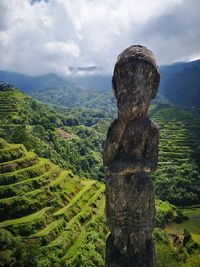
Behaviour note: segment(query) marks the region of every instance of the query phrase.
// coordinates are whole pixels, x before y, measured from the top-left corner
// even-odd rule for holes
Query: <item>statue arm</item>
[[[148,140],[147,139],[146,148],[146,159],[147,157],[149,167],[151,171],[155,171],[157,167],[158,161],[158,154],[159,136],[159,130],[155,127],[154,129],[153,127],[152,133]]]
[[[109,166],[113,161],[116,155],[120,144],[121,138],[124,132],[126,125],[126,124],[123,120],[117,119],[111,124],[111,125],[108,130],[107,136],[104,148],[103,155],[103,161],[105,166]]]

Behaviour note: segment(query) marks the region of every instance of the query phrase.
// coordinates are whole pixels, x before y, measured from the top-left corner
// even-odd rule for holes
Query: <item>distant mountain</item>
[[[55,74],[51,73],[44,75],[32,77],[32,76],[22,74],[13,72],[1,71],[0,72],[0,81],[7,82],[19,88],[25,92],[29,93],[33,91],[45,90],[47,88],[56,88],[62,86],[73,88],[75,85],[71,82]]]
[[[24,92],[36,98],[44,103],[54,105],[58,107],[66,108],[80,108],[93,109],[104,110],[102,111],[111,117],[115,110],[114,103],[114,97],[108,89],[100,90],[102,85],[102,89],[107,80],[103,81],[104,80],[103,76],[95,78],[90,77],[80,78],[80,83],[82,87],[75,83],[74,78],[70,81],[67,80],[54,74],[49,74],[41,76],[37,76],[33,77],[26,75],[4,71],[0,71],[0,81],[3,81],[13,85],[19,88]]]
[[[0,71],[0,81],[6,82],[11,84],[17,87],[21,88],[25,87],[32,77],[27,75],[13,72],[4,71]]]
[[[192,106],[199,107],[200,105],[200,60],[186,63],[179,63],[172,65],[160,67],[161,77],[160,87],[159,89],[160,93],[171,102],[176,104],[188,106]]]
[[[112,88],[111,77],[110,75],[99,75],[77,76],[61,77],[55,74],[50,73],[45,75],[32,77],[27,75],[4,71],[0,71],[0,81],[8,82],[28,93],[38,98],[43,101],[43,96],[46,100],[49,95],[49,90],[51,90],[51,98],[49,102],[54,104],[58,104],[54,98],[53,89],[56,95],[60,94],[59,96],[60,100],[66,99],[66,95],[67,91],[73,92],[75,99],[79,98],[79,94],[87,96],[88,100],[93,98],[93,92],[100,94],[110,93]],[[166,66],[160,66],[161,79],[159,89],[159,96],[161,95],[172,103],[181,105],[199,107],[200,105],[200,60],[189,62],[182,62]],[[97,67],[93,66],[86,68],[73,68],[73,71],[92,71]],[[66,89],[61,90],[62,92],[58,92],[61,87]],[[82,103],[82,99],[78,99],[78,103]],[[66,103],[70,103],[68,99]],[[64,95],[61,93],[65,91]],[[39,97],[37,96],[39,91]],[[73,103],[71,103],[72,107]]]
[[[50,87],[52,88],[56,88],[60,86],[68,86],[72,87],[73,85],[69,82],[55,74],[50,73],[45,75],[33,77],[29,80],[29,83],[25,86],[27,87],[22,89],[25,91],[40,90],[42,90]]]
[[[174,64],[166,66],[162,66],[159,68],[161,76],[161,79],[159,89],[159,97],[162,96],[171,102],[175,104],[199,107],[200,105],[200,60],[189,62],[181,62]],[[112,85],[111,81],[112,77],[108,75],[98,75],[94,76],[89,76],[75,77],[70,80],[75,83],[79,86],[82,86],[88,88],[100,90],[111,91]]]
[[[189,62],[180,62],[175,64],[163,66],[159,67],[161,78],[159,89],[159,97],[162,96],[171,102],[175,104],[199,107],[200,105],[200,60]],[[82,86],[88,88],[100,90],[111,90],[112,86],[112,76],[106,75],[96,75],[92,76],[88,76],[76,77],[70,79],[79,86]]]
[[[94,89],[102,91],[111,91],[112,87],[112,76],[110,75],[94,75],[92,76],[83,76],[70,78],[70,80],[79,86],[82,86],[90,89]]]
[[[111,90],[111,76],[107,75],[81,76],[77,76],[61,77],[55,74],[51,73],[45,75],[37,76],[31,76],[14,72],[0,71],[0,81],[7,82],[19,88],[25,92],[29,92],[35,90],[43,90],[47,88],[56,88],[61,86],[65,86],[69,88],[79,87],[91,89],[100,91]],[[78,71],[85,71],[85,68],[78,68]],[[75,72],[74,68],[73,69]]]

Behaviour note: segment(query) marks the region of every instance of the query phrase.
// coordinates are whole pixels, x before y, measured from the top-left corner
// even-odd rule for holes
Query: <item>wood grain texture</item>
[[[107,222],[110,232],[106,245],[106,266],[109,267],[155,267],[154,247],[152,237],[152,232],[154,227],[155,213],[155,205],[154,192],[151,178],[148,173],[156,170],[158,159],[158,148],[159,132],[157,126],[148,118],[147,113],[151,99],[154,98],[157,92],[160,78],[153,53],[143,46],[131,46],[122,52],[119,56],[116,63],[112,80],[114,93],[117,100],[118,118],[113,122],[109,128],[103,154],[104,165],[108,168],[106,191],[106,212]]]

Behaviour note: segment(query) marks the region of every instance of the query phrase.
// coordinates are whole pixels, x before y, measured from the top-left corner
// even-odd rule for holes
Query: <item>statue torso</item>
[[[151,120],[146,116],[130,122],[129,123],[126,128],[124,132],[121,140],[122,140],[120,144],[118,153],[116,157],[116,160],[122,159],[127,160],[138,160],[144,158],[146,154],[146,143],[148,140],[152,135],[155,130],[157,131],[157,128],[155,124],[153,124]]]

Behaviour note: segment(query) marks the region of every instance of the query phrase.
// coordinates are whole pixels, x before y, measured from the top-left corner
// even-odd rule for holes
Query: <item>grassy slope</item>
[[[159,162],[158,171],[152,176],[154,177],[156,194],[160,199],[168,201],[176,205],[185,205],[200,204],[200,163],[199,159],[200,153],[200,148],[199,144],[200,140],[200,115],[199,111],[167,104],[158,103],[151,106],[150,115],[159,127],[160,131]]]
[[[27,260],[31,266],[55,266],[88,266],[104,266],[105,243],[105,239],[107,235],[107,230],[105,226],[104,209],[105,205],[104,192],[105,186],[94,180],[80,179],[75,176],[69,171],[63,171],[52,163],[48,163],[48,169],[43,168],[39,159],[34,164],[37,174],[21,178],[20,170],[24,174],[28,173],[24,170],[34,169],[33,166],[29,167],[30,161],[23,169],[15,171],[15,167],[10,169],[8,173],[0,173],[1,182],[0,191],[1,196],[0,201],[1,218],[0,219],[0,234],[6,235],[6,246],[4,245],[1,253],[2,257],[1,264],[7,263],[12,259],[18,262]],[[176,208],[168,203],[157,199],[156,203],[157,213],[157,226],[162,227],[172,220],[177,215]],[[9,161],[9,165],[13,165],[16,160],[20,161],[21,158],[26,158],[28,163],[29,154],[23,146],[23,156],[18,149],[19,146],[8,144],[2,139],[0,139],[1,154],[11,147],[16,149],[15,154],[15,160]],[[11,250],[5,249],[9,244],[10,233],[14,236],[20,236],[20,240],[16,248],[14,245]],[[28,251],[30,245],[31,250],[36,253],[34,265],[30,261]],[[55,168],[60,171],[53,175],[50,170]],[[8,180],[4,178],[8,175],[17,179],[15,180]],[[39,178],[41,189],[36,182]],[[160,234],[160,230],[158,227],[156,232]],[[8,250],[12,254],[8,258]],[[172,249],[168,243],[167,249]],[[158,241],[158,254],[160,248]],[[5,228],[8,232],[2,232]],[[11,150],[11,157],[14,151]],[[20,179],[16,178],[19,174]],[[24,242],[25,247],[21,246]]]
[[[79,121],[74,117],[72,118],[69,111],[69,116],[56,112],[43,104],[23,94],[19,90],[7,85],[0,85],[0,136],[8,140],[6,141],[17,143],[22,143],[30,150],[36,152],[39,156],[49,158],[54,163],[66,168],[70,169],[75,173],[84,177],[103,178],[103,172],[101,155],[100,150],[104,135],[92,128],[84,126],[68,126],[74,124],[79,125]],[[74,137],[78,138],[64,138],[60,133],[66,131],[61,129],[66,126],[68,132],[75,132]],[[97,119],[90,117],[90,114],[84,115],[81,120],[91,125]],[[101,116],[98,111],[95,116]]]
[[[11,181],[9,185],[7,179],[5,186],[3,177],[0,188],[0,193],[2,196],[0,199],[0,209],[1,213],[0,222],[0,232],[5,228],[15,236],[19,234],[24,242],[34,239],[38,241],[44,254],[49,252],[50,264],[49,266],[53,266],[54,262],[58,262],[62,260],[62,264],[65,264],[74,250],[78,251],[83,246],[90,245],[90,241],[87,240],[88,234],[91,234],[91,229],[87,230],[89,226],[93,223],[92,232],[95,232],[95,227],[102,231],[102,239],[105,239],[107,233],[103,230],[104,226],[103,222],[104,200],[104,194],[105,186],[94,180],[82,180],[75,176],[69,171],[62,171],[59,167],[52,164],[49,165],[50,170],[54,168],[61,170],[53,177],[51,172],[41,168],[40,161],[33,163],[39,170],[40,176],[32,177],[26,177],[20,182]],[[17,146],[6,144],[4,140],[0,139],[1,148],[0,155],[8,148],[12,147],[16,149],[14,158],[19,157],[13,161],[9,161],[9,165],[13,165],[16,160],[20,161],[21,158],[26,158],[28,162],[29,154],[23,146],[23,154],[22,156]],[[15,165],[10,169],[8,174],[16,177],[20,172],[15,170]],[[103,262],[103,255],[96,252],[98,258]],[[36,181],[39,177],[41,188],[38,189],[38,185]],[[0,172],[0,178],[2,175],[5,179],[6,172]],[[97,249],[92,242],[93,250]],[[73,256],[73,261],[76,261],[76,257]],[[29,162],[25,168],[29,168]],[[13,151],[10,151],[12,157]],[[84,258],[84,251],[82,255]],[[45,182],[45,188],[43,185]]]
[[[200,244],[200,207],[195,207],[192,207],[181,209],[182,213],[190,219],[188,220],[183,220],[183,222],[178,224],[174,222],[169,224],[165,229],[168,234],[175,235],[181,235],[183,234],[183,230],[186,229],[191,233],[193,240],[199,244]]]
[[[102,157],[101,152],[106,133],[111,120],[106,119],[102,119],[101,115],[91,109],[87,115],[79,110],[73,109],[65,113],[70,115],[72,121],[82,116],[81,120],[85,125],[70,125],[69,121],[66,116],[52,110],[31,98],[28,97],[18,91],[8,87],[0,90],[0,101],[3,105],[0,110],[0,120],[1,126],[0,135],[11,142],[22,143],[29,149],[33,150],[40,156],[49,158],[54,163],[58,164],[62,167],[70,169],[77,175],[90,178],[101,179],[105,179],[105,173],[102,164]],[[153,103],[150,109],[150,115],[160,128],[159,168],[154,177],[156,193],[159,198],[170,202],[176,205],[188,205],[200,203],[200,161],[199,163],[200,149],[199,143],[200,139],[200,116],[198,110],[170,105],[165,103]],[[100,120],[91,126],[88,126],[88,119],[93,121],[92,115],[94,112]],[[12,113],[6,111],[12,107]]]

